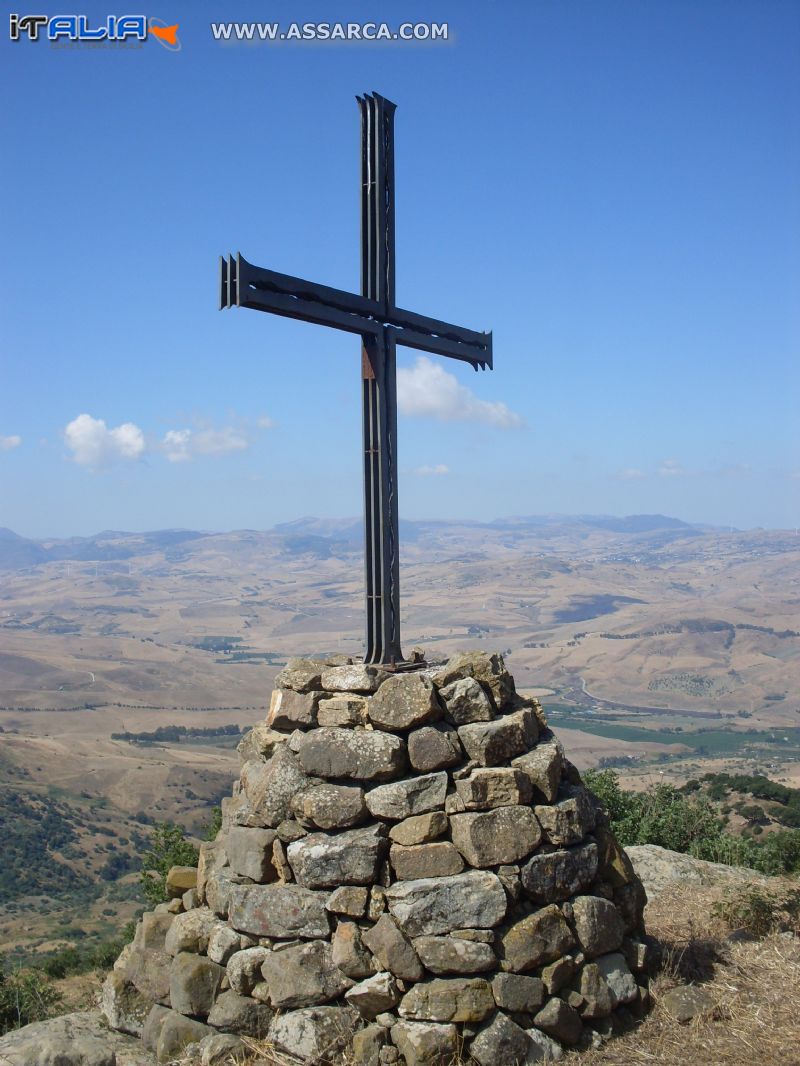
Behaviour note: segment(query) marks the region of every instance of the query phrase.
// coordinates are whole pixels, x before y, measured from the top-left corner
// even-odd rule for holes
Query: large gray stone
[[[348,977],[357,981],[367,977],[373,975],[376,969],[372,956],[362,941],[362,932],[360,928],[355,922],[345,921],[339,921],[331,943],[333,963]]]
[[[551,905],[539,909],[513,923],[502,933],[497,946],[497,951],[503,970],[519,973],[551,962],[563,955],[574,945],[574,937],[563,915],[557,906]]]
[[[368,706],[368,718],[376,728],[388,731],[402,731],[415,728],[441,716],[442,711],[432,682],[420,673],[400,673],[388,678],[370,700]]]
[[[483,978],[435,978],[415,984],[404,996],[400,1003],[398,1010],[401,1017],[416,1020],[474,1024],[483,1020],[494,1011],[495,1005],[490,984]]]
[[[495,766],[508,761],[528,751],[537,742],[538,728],[533,712],[528,707],[519,711],[505,715],[491,722],[478,722],[461,726],[458,730],[460,740],[470,758],[483,766]]]
[[[267,726],[276,730],[292,731],[297,728],[304,729],[312,728],[316,725],[317,713],[318,693],[299,693],[290,689],[277,689],[273,690],[267,720]]]
[[[301,765],[307,773],[327,778],[344,778],[368,781],[385,781],[403,773],[407,764],[406,741],[394,735],[377,731],[319,728],[302,735],[298,747],[298,756]]]
[[[621,953],[615,952],[601,956],[595,960],[599,970],[607,985],[611,998],[612,1008],[616,1008],[618,1005],[632,1002],[638,997],[638,987],[636,981],[629,968],[626,960]]]
[[[289,845],[287,852],[288,860],[298,884],[310,888],[334,887],[345,884],[370,885],[378,881],[378,871],[388,846],[386,828],[380,824],[330,835],[323,833],[311,834]]]
[[[534,1017],[535,1026],[554,1038],[570,1046],[574,1046],[580,1041],[583,1031],[580,1015],[562,999],[555,997],[550,999]]]
[[[496,974],[492,981],[492,989],[495,1001],[500,1008],[515,1013],[533,1014],[541,1007],[544,997],[544,987],[541,979],[522,974],[505,972]]]
[[[337,785],[326,782],[298,794],[293,801],[293,811],[302,824],[327,830],[354,826],[366,819],[367,811],[364,800],[364,791],[360,787]]]
[[[458,875],[400,882],[385,890],[390,912],[401,929],[409,936],[445,934],[457,929],[470,928],[490,928],[499,924],[505,915],[507,906],[506,895],[497,876],[487,871],[471,870]]]
[[[417,772],[424,773],[455,766],[465,758],[456,730],[449,726],[438,722],[412,731],[407,738],[409,758],[412,766]]]
[[[102,986],[100,1004],[102,1012],[112,1028],[136,1036],[140,1036],[146,1019],[152,1005],[151,1001],[140,993],[128,979],[123,971],[112,970],[105,979]]]
[[[435,975],[450,974],[467,974],[483,972],[495,968],[497,961],[491,945],[449,936],[419,936],[414,941],[414,947],[425,968]]]
[[[124,973],[140,994],[152,1002],[169,1003],[169,972],[173,957],[163,951],[133,950],[129,957]]]
[[[423,815],[413,816],[391,827],[389,831],[389,836],[391,841],[400,845],[409,846],[426,843],[434,840],[446,833],[449,827],[448,819],[444,811],[435,811]]]
[[[536,817],[530,807],[518,806],[505,806],[482,812],[472,812],[452,815],[450,821],[453,842],[471,867],[480,868],[517,863],[532,853],[541,840],[541,829]]]
[[[197,1020],[186,1017],[170,1009],[161,1023],[156,1048],[156,1055],[159,1063],[168,1063],[178,1058],[189,1044],[197,1043],[214,1033],[213,1029]]]
[[[273,1016],[273,1011],[269,1006],[257,1002],[248,996],[241,995],[232,990],[228,990],[219,995],[208,1015],[208,1024],[224,1032],[239,1034],[260,1038],[265,1037]]]
[[[542,902],[561,901],[587,889],[595,879],[598,862],[598,849],[594,842],[546,854],[535,855],[521,869],[521,880],[524,890],[532,899]]]
[[[129,1061],[143,1064],[154,1061],[144,1054],[131,1037],[106,1030],[99,1012],[87,1011],[73,1013],[31,1024],[0,1036],[0,1063],[4,1066],[116,1066],[118,1051],[121,1063],[124,1056],[130,1055]]]
[[[350,694],[342,694],[323,699],[319,703],[317,713],[318,725],[325,727],[340,727],[345,728],[363,725],[367,722],[367,697]]]
[[[321,673],[325,669],[325,665],[322,661],[299,658],[290,658],[275,679],[275,683],[278,688],[291,689],[298,692],[310,692],[321,688]]]
[[[507,767],[480,767],[474,769],[468,776],[458,778],[455,783],[456,791],[467,811],[482,811],[505,806],[526,805],[531,801],[532,787],[527,776],[519,769]]]
[[[260,883],[271,882],[277,880],[278,874],[273,861],[273,843],[277,835],[272,829],[231,826],[226,835],[226,848],[231,868],[235,873]]]
[[[207,951],[209,937],[217,922],[217,918],[213,911],[206,907],[200,907],[175,916],[169,927],[164,940],[165,950],[171,955],[176,955],[180,952],[193,952],[198,953]]]
[[[480,683],[473,678],[469,677],[456,680],[440,689],[439,694],[444,705],[447,720],[457,726],[478,722],[491,721],[494,716],[493,702]]]
[[[576,897],[572,902],[572,918],[580,946],[586,956],[590,958],[612,952],[621,946],[624,932],[622,922],[613,903],[602,897],[585,895]]]
[[[561,1057],[561,1048],[548,1038],[533,1030],[526,1031],[501,1012],[498,1012],[489,1024],[482,1029],[473,1040],[470,1046],[470,1056],[480,1066],[531,1066],[535,1063],[552,1061]]]
[[[447,772],[438,772],[391,782],[371,789],[366,793],[365,800],[367,808],[374,817],[392,820],[400,820],[443,808],[448,782]]]
[[[170,1001],[173,1009],[184,1015],[205,1017],[211,1009],[225,973],[225,969],[206,957],[187,952],[182,952],[175,956],[170,971]]]
[[[584,1001],[581,1011],[583,1018],[591,1020],[607,1017],[613,1009],[613,1002],[608,985],[599,966],[594,962],[584,964],[581,970],[575,988]]]
[[[270,952],[262,963],[261,972],[268,991],[269,1005],[276,1009],[291,1009],[321,1004],[337,998],[353,985],[353,981],[338,969],[333,960],[333,951],[329,942],[317,940]]]
[[[199,850],[196,891],[198,896],[198,900],[201,904],[206,902],[206,885],[208,878],[220,872],[225,866],[227,862],[227,855],[225,850],[224,841],[220,835],[217,840],[201,842]]]
[[[325,691],[335,692],[360,693],[364,694],[376,692],[389,676],[386,672],[377,667],[359,663],[331,667],[322,671],[321,678],[321,686]]]
[[[239,951],[242,946],[242,937],[226,923],[218,922],[213,928],[209,937],[207,952],[209,958],[222,965],[226,965],[232,955]]]
[[[456,654],[441,668],[433,676],[434,683],[440,688],[460,679],[471,677],[478,681],[490,696],[496,709],[501,710],[514,699],[515,692],[513,680],[505,667],[502,655],[498,653],[489,653],[477,651]]]
[[[588,833],[594,829],[596,822],[596,811],[587,791],[583,786],[566,785],[561,787],[557,802],[552,805],[536,805],[535,811],[548,842],[558,847],[565,847],[580,843]]]
[[[550,731],[542,734],[537,745],[528,752],[513,759],[512,766],[521,770],[526,774],[534,791],[534,798],[539,802],[552,803],[556,798],[561,778],[563,763],[563,749]]]
[[[302,769],[298,760],[287,745],[279,745],[266,763],[254,760],[244,764],[241,773],[241,779],[248,808],[248,825],[274,828],[289,816],[293,797],[312,783]],[[305,736],[312,737],[320,731],[315,730]]]
[[[238,885],[232,887],[229,919],[233,927],[239,931],[252,935],[282,939],[327,937],[330,932],[330,920],[325,907],[327,893],[314,891],[298,885]]]
[[[390,1010],[399,1003],[402,994],[395,978],[390,972],[382,972],[372,975],[354,986],[345,994],[345,999],[364,1019],[373,1020],[381,1013]]]
[[[399,1050],[407,1066],[451,1066],[459,1052],[459,1041],[458,1030],[454,1024],[413,1021],[401,1021],[391,1027],[391,1035],[393,1043]],[[501,1066],[498,1062],[491,1066]]]
[[[286,1012],[275,1018],[270,1026],[268,1040],[279,1051],[287,1053],[303,1062],[329,1063],[350,1043],[359,1016],[350,1007],[322,1006]]]
[[[136,926],[133,942],[133,949],[147,951],[151,950],[160,951],[166,950],[166,936],[175,920],[175,915],[162,912],[146,912]]]
[[[368,888],[360,886],[341,886],[331,894],[326,904],[326,909],[332,913],[357,918],[363,917],[366,911],[369,895]]]
[[[267,947],[255,946],[237,952],[229,958],[226,969],[228,980],[232,990],[242,996],[249,996],[255,986],[261,979],[261,966],[270,951]]]
[[[363,942],[378,960],[382,969],[389,971],[397,977],[407,981],[416,981],[421,979],[424,973],[422,965],[413,946],[390,915],[382,914],[374,926],[362,934]]]
[[[265,722],[260,722],[244,734],[236,748],[242,763],[252,760],[265,759],[270,757],[278,744],[285,743],[288,738],[287,734],[270,728]]]

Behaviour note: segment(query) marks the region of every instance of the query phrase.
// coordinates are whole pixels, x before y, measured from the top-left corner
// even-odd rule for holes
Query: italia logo
[[[171,51],[178,51],[181,47],[177,32],[179,24],[167,24],[163,19],[141,15],[108,15],[104,21],[92,22],[87,15],[62,15],[50,17],[45,15],[22,15],[13,12],[9,16],[9,36],[12,41],[18,41],[24,38],[34,42],[43,39],[54,41],[62,39],[79,42],[98,42],[102,41],[121,42],[130,40],[144,42],[150,37],[156,40],[164,47]]]

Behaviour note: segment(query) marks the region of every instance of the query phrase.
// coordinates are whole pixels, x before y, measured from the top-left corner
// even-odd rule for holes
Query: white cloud
[[[263,429],[269,429],[274,428],[275,424],[274,420],[268,416],[264,415],[257,419],[257,423],[258,428]]]
[[[646,477],[645,472],[638,468],[626,468],[619,472],[618,477],[622,480],[638,480]]]
[[[450,473],[449,468],[444,464],[438,464],[434,465],[424,465],[419,467],[414,470],[414,473],[419,476],[444,476]]]
[[[144,435],[139,427],[129,421],[109,430],[103,419],[96,419],[87,414],[81,414],[65,426],[64,438],[75,462],[86,467],[97,468],[119,460],[137,460],[143,455],[145,448]]]
[[[244,432],[233,427],[224,427],[220,429],[207,428],[196,430],[189,429],[169,430],[165,435],[160,448],[170,462],[187,462],[197,456],[217,456],[245,450],[249,443]]]
[[[678,461],[673,459],[664,459],[657,472],[660,477],[679,477],[688,475],[688,471],[684,469]]]
[[[456,377],[425,356],[419,356],[412,368],[398,368],[397,373],[397,388],[398,406],[401,413],[406,415],[436,418],[441,421],[475,421],[507,429],[524,425],[523,419],[500,401],[493,402],[480,400],[465,386],[459,383]]]
[[[0,436],[0,451],[7,451],[15,449],[21,445],[23,439],[18,435],[11,435],[7,436]]]

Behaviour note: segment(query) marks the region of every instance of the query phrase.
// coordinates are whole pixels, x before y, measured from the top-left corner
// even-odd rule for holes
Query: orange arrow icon
[[[177,38],[178,24],[163,27],[152,25],[149,28],[149,32],[161,39],[172,45],[177,45]]]

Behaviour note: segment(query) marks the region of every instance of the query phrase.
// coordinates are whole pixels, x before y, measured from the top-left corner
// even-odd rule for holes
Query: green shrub
[[[60,1002],[61,997],[41,971],[30,968],[9,968],[4,959],[0,958],[0,1034],[46,1018],[52,1015]]]
[[[786,892],[774,891],[758,886],[747,886],[729,894],[713,905],[712,912],[716,917],[720,918],[732,929],[743,929],[758,937],[763,937],[775,931],[788,929],[796,931],[800,914],[800,892]]]
[[[150,848],[142,858],[141,889],[146,901],[152,906],[167,900],[166,875],[171,867],[177,865],[193,866],[197,864],[198,851],[190,842],[181,828],[171,823],[162,823],[155,826],[150,842]]]

